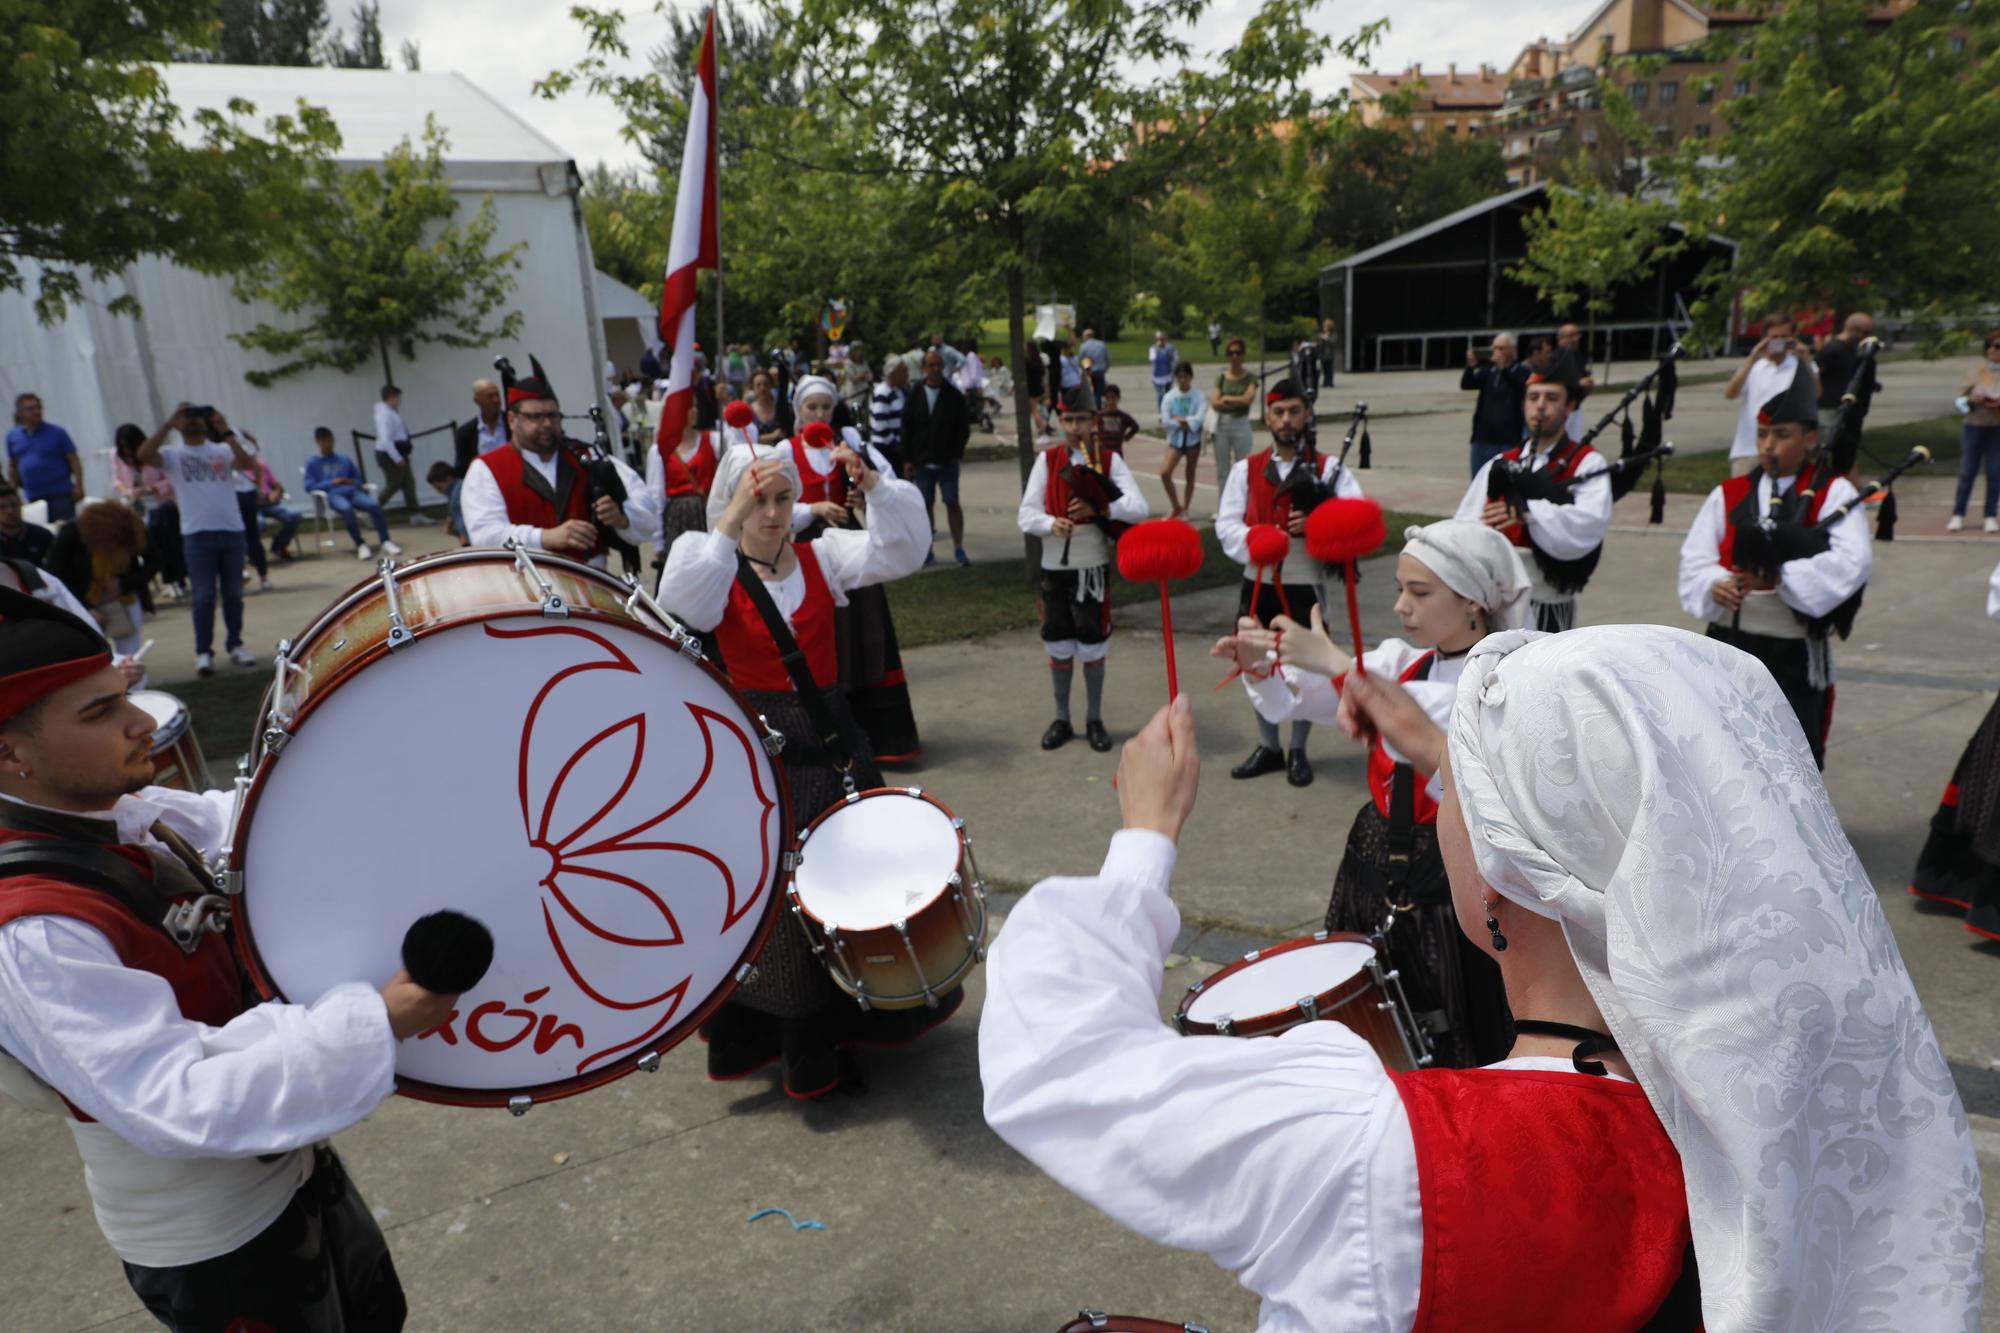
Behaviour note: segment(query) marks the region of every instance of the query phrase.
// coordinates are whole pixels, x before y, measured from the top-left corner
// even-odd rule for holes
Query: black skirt
[[[1921,851],[1910,886],[1911,894],[1964,912],[1966,929],[1985,938],[2000,939],[2000,703],[1998,699],[1963,751],[1931,823],[1931,831]]]
[[[1438,1067],[1472,1068],[1504,1058],[1513,1043],[1512,1020],[1497,964],[1463,936],[1454,912],[1433,824],[1417,824],[1411,861],[1398,901],[1415,903],[1409,910],[1397,912],[1387,942],[1389,962],[1398,972],[1411,1008],[1429,1031]],[[1374,934],[1390,912],[1388,822],[1371,801],[1356,816],[1336,878],[1324,925],[1329,931]]]
[[[885,587],[875,585],[849,590],[847,606],[836,608],[835,625],[840,679],[854,720],[866,735],[878,763],[895,765],[914,762],[922,751]],[[826,531],[825,521],[817,519],[795,539],[808,542]]]

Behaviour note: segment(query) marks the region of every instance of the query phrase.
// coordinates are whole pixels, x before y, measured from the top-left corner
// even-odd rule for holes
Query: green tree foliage
[[[338,134],[324,112],[302,106],[257,125],[255,106],[238,100],[227,115],[206,110],[184,119],[170,102],[158,65],[179,50],[206,44],[213,34],[214,0],[137,0],[116,6],[80,6],[58,0],[6,0],[7,23],[0,25],[0,288],[21,289],[33,280],[39,317],[50,322],[82,294],[83,279],[111,276],[146,255],[156,255],[205,274],[235,272],[255,260],[309,210],[311,174],[338,145]],[[129,311],[134,303],[122,296],[112,306]]]
[[[1706,309],[1712,323],[1742,287],[1752,308],[1807,302],[1938,315],[1961,312],[2000,296],[1993,258],[2000,253],[2000,173],[1991,169],[2000,123],[2000,0],[1906,4],[1885,21],[1869,21],[1884,8],[1867,0],[1826,0],[1785,4],[1736,2],[1720,6],[1760,17],[1754,26],[1721,28],[1702,53],[1711,60],[1735,60],[1734,78],[1749,81],[1749,91],[1720,103],[1726,133],[1710,141],[1690,141],[1653,166],[1680,193],[1683,217],[1693,231],[1723,233],[1741,246],[1734,273],[1718,273]]]
[[[419,343],[474,349],[516,336],[521,322],[519,311],[500,313],[513,287],[522,244],[494,252],[495,213],[489,196],[470,219],[458,224],[443,157],[446,139],[434,122],[428,122],[420,148],[406,139],[376,168],[343,169],[328,163],[317,173],[321,199],[310,217],[274,247],[268,260],[238,283],[239,298],[268,302],[289,318],[280,324],[260,324],[248,332],[230,335],[241,344],[280,359],[279,365],[245,374],[259,387],[319,366],[350,372],[378,356],[385,382],[393,381],[392,348],[406,361],[416,358]]]
[[[219,11],[220,25],[211,58],[221,63],[252,65],[307,66],[318,64],[327,38],[329,19],[326,0],[221,0]]]
[[[1607,189],[1579,167],[1569,183],[1550,188],[1546,207],[1523,216],[1526,257],[1508,270],[1509,276],[1529,287],[1559,315],[1566,315],[1581,301],[1593,329],[1595,317],[1612,311],[1614,290],[1641,281],[1687,244],[1683,235],[1670,229],[1674,211],[1670,203],[1621,194]]]
[[[360,0],[353,12],[355,35],[351,43],[340,30],[333,33],[326,43],[324,63],[341,68],[381,70],[389,68],[383,49],[383,38],[380,26],[378,0]],[[414,54],[414,47],[405,43],[406,60]]]
[[[1497,140],[1415,132],[1406,121],[1392,118],[1374,126],[1349,123],[1323,165],[1325,187],[1318,199],[1316,234],[1331,246],[1336,257],[1356,253],[1509,189],[1505,162]]]

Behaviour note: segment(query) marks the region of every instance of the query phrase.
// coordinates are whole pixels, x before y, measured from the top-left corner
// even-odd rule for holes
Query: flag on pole
[[[690,99],[688,121],[657,330],[670,352],[667,395],[663,403],[657,440],[664,454],[677,449],[693,407],[695,333],[699,270],[717,270],[719,255],[716,138],[716,68],[714,8],[710,9],[698,55],[697,74]]]

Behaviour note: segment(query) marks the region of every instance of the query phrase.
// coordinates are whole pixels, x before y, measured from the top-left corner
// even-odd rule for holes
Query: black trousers
[[[232,1333],[238,1329],[270,1329],[278,1333],[397,1333],[404,1325],[408,1307],[380,1228],[329,1146],[316,1147],[314,1172],[271,1226],[236,1251],[200,1263],[168,1268],[123,1265],[130,1285],[152,1315],[174,1333]]]
[[[1816,766],[1824,769],[1830,690],[1811,685],[1808,646],[1805,640],[1767,636],[1711,623],[1707,635],[1754,656],[1766,666],[1794,711],[1809,743]]]

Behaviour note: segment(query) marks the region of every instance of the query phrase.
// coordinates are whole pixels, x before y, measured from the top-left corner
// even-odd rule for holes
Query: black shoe
[[[825,1011],[802,1019],[787,1019],[780,1022],[783,1086],[788,1098],[804,1101],[823,1097],[841,1085],[842,1071],[831,1015]]]
[[[1244,761],[1231,769],[1231,777],[1237,779],[1248,779],[1283,770],[1287,767],[1285,759],[1280,752],[1260,744]]]
[[[1296,748],[1288,751],[1287,762],[1287,782],[1294,787],[1300,788],[1310,785],[1314,779],[1314,771],[1307,758],[1304,749]]]
[[[1059,748],[1073,738],[1074,731],[1070,721],[1059,718],[1052,722],[1042,735],[1040,744],[1043,751],[1051,751]]]
[[[741,1078],[773,1062],[780,1054],[777,1021],[770,1016],[740,1005],[726,1004],[700,1030],[706,1041],[707,1076],[713,1081],[729,1081]]]
[[[1100,720],[1089,720],[1086,724],[1086,737],[1092,750],[1101,753],[1111,751],[1113,742],[1107,730]]]

